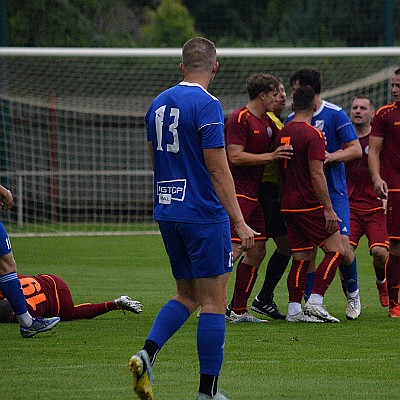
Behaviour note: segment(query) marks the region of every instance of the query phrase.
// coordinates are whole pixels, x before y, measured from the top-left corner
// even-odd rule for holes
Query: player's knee
[[[373,246],[371,250],[371,254],[375,261],[380,265],[384,266],[387,256],[388,252],[386,248],[385,247],[377,246]]]
[[[11,253],[10,253],[5,256],[1,257],[0,262],[0,274],[5,274],[13,272],[16,272],[16,268],[17,268],[15,260]]]

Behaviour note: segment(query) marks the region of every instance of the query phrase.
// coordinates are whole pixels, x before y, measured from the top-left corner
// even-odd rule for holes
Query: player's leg
[[[153,377],[152,368],[158,353],[165,344],[187,320],[192,312],[200,305],[196,300],[196,288],[194,280],[188,280],[182,279],[177,281],[177,295],[166,303],[159,311],[154,321],[151,329],[145,342],[143,349],[131,357],[129,364],[133,377],[133,383],[134,389],[140,398],[145,399],[153,399],[152,383],[154,379]]]
[[[1,255],[0,260],[0,290],[11,306],[12,307],[21,326],[28,327],[32,325],[33,319],[27,309],[26,302],[19,279],[17,278],[16,265],[12,251]]]
[[[356,319],[361,315],[361,305],[358,284],[358,278],[356,257],[350,246],[350,241],[349,237],[350,233],[350,210],[348,200],[347,198],[340,201],[336,200],[332,202],[335,211],[341,220],[339,224],[343,248],[344,248],[344,255],[342,263],[339,267],[341,275],[345,283],[347,299],[347,304],[345,313],[347,319],[351,320]]]
[[[224,225],[226,226],[214,227],[209,235],[214,245],[210,248],[206,243],[203,253],[203,259],[200,263],[195,262],[193,267],[196,278],[196,283],[197,297],[201,305],[201,311],[198,322],[197,337],[197,348],[200,370],[199,399],[217,396],[218,386],[218,378],[220,374],[224,356],[224,346],[226,325],[225,322],[225,316],[227,285],[229,275],[233,268],[231,254],[230,233],[229,224]]]
[[[287,280],[288,295],[289,295],[288,311],[286,315],[286,322],[321,322],[320,320],[312,316],[305,315],[302,309],[301,303],[304,292],[306,276],[311,257],[312,243],[304,233],[301,222],[298,219],[298,215],[288,213],[284,215],[288,233],[288,241],[290,246],[293,251],[292,262]]]
[[[315,316],[327,322],[339,322],[339,320],[331,315],[327,310],[323,303],[323,300],[326,292],[333,280],[337,269],[342,261],[344,252],[339,231],[337,231],[326,239],[321,247],[325,254],[325,255],[318,267],[315,274],[315,278],[313,290],[311,295],[305,306],[305,312]]]
[[[291,267],[287,279],[287,284],[289,296],[288,311],[285,318],[287,322],[293,323],[302,322],[324,322],[321,320],[313,316],[304,314],[301,304],[304,292],[306,276],[310,260],[310,251],[306,252],[294,252],[293,254]]]
[[[128,296],[124,295],[114,300],[100,303],[84,303],[73,306],[73,314],[71,318],[72,320],[83,319],[91,319],[109,312],[117,310],[129,311],[138,314],[142,311],[142,306],[140,302],[133,300]]]
[[[285,319],[285,315],[280,312],[274,301],[274,293],[275,289],[283,275],[290,260],[291,252],[288,242],[286,225],[285,225],[282,214],[280,211],[281,205],[281,199],[279,185],[269,182],[264,182],[260,185],[259,198],[264,216],[266,231],[266,237],[274,240],[276,247],[274,252],[269,259],[266,268],[264,280],[261,290],[255,298],[252,304],[251,309],[261,314],[266,315],[274,319]]]
[[[262,234],[255,238],[255,243],[253,248],[249,249],[237,265],[234,290],[230,307],[227,310],[227,319],[231,322],[237,323],[240,322],[261,322],[266,321],[257,318],[248,312],[247,304],[258,275],[258,270],[266,254],[265,243],[266,243],[265,228],[263,213],[259,202],[239,197],[238,201],[246,222],[250,226],[256,231]],[[238,246],[240,242],[233,225],[231,223],[231,228],[232,246],[235,257],[236,252],[235,250]]]
[[[311,253],[310,260],[306,277],[306,281],[305,285],[304,296],[303,296],[305,301],[308,301],[313,289],[316,267],[316,259],[318,251],[318,246],[314,245]]]
[[[400,318],[399,292],[400,276],[400,191],[395,191],[389,190],[387,201],[387,212],[386,216],[388,236],[389,236],[389,253],[386,264],[386,272],[389,300],[389,316],[391,317]]]
[[[389,244],[386,223],[386,216],[383,208],[374,211],[374,212],[365,213],[362,218],[365,222],[365,233],[368,239],[368,244],[373,261],[373,265],[375,273],[376,285],[378,290],[380,303],[384,307],[389,307],[389,299],[387,287],[386,274],[385,268]]]
[[[20,282],[17,275],[16,268],[16,263],[13,256],[11,242],[2,223],[0,223],[0,290],[11,306],[17,318],[20,325],[20,332],[23,337],[31,337],[41,332],[44,332],[51,329],[58,324],[60,319],[58,317],[52,318],[45,318],[39,317],[35,319],[28,312],[25,299]]]
[[[274,292],[284,273],[291,257],[291,252],[288,243],[287,235],[274,238],[274,242],[276,243],[277,247],[267,263],[266,271],[263,285],[259,293],[255,298],[252,304],[251,309],[257,312],[275,319],[285,319],[285,315],[280,312],[274,300]]]
[[[236,320],[241,315],[249,316],[247,304],[258,275],[258,269],[265,255],[265,240],[256,240],[254,246],[254,247],[248,250],[244,258],[237,266],[235,284],[233,296],[232,311],[228,319],[233,322],[240,322]],[[258,318],[252,321],[246,319],[241,322],[259,322]]]
[[[389,298],[389,316],[397,318],[400,318],[399,292],[400,274],[400,240],[389,239],[389,254],[387,258],[386,267],[387,282]]]
[[[372,247],[370,251],[373,258],[373,265],[375,273],[376,280],[376,284],[378,291],[380,303],[383,307],[389,307],[389,298],[387,286],[386,274],[385,270],[386,260],[388,255],[388,251],[386,247],[376,245],[376,246]]]
[[[198,279],[198,289],[201,305],[201,312],[199,317],[197,335],[197,346],[200,368],[200,377],[199,392],[208,396],[214,396],[217,392],[218,380],[223,362],[224,352],[223,354],[226,327],[225,320],[226,291],[229,273],[215,277]]]
[[[176,300],[176,296],[165,303],[159,311],[154,321],[151,329],[145,342],[142,350],[132,356],[129,362],[129,367],[133,377],[133,389],[140,399],[153,400],[153,388],[152,390],[153,376],[152,367],[159,351],[163,346],[171,337],[186,321],[189,318],[190,314],[199,304],[193,305],[193,309],[189,310],[182,302]],[[177,296],[185,297],[186,293],[191,292],[190,296],[195,298],[196,294],[195,287],[190,267],[190,260],[186,244],[184,238],[178,228],[178,224],[168,222],[160,221],[159,226],[166,250],[170,260],[171,268],[177,284]]]

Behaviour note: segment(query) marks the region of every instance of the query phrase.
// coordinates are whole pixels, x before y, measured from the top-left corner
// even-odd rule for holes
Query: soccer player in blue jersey
[[[16,263],[13,255],[11,243],[8,235],[2,222],[0,220],[0,291],[8,301],[12,308],[20,325],[20,332],[22,336],[26,338],[35,336],[36,334],[50,330],[57,325],[60,320],[58,317],[50,318],[45,318],[39,317],[33,318],[27,309],[25,298],[22,289],[21,284],[18,278],[16,270]],[[10,190],[0,184],[0,209],[4,212],[8,211],[14,204],[13,196]]]
[[[311,123],[325,134],[326,142],[326,150],[325,171],[330,197],[335,211],[341,220],[339,223],[342,241],[345,249],[344,259],[339,269],[346,286],[347,297],[346,318],[350,320],[358,318],[361,312],[361,306],[358,285],[358,280],[356,264],[356,259],[349,243],[350,227],[350,211],[347,190],[344,162],[362,157],[362,150],[357,135],[350,119],[343,109],[334,104],[327,102],[321,98],[321,73],[315,68],[303,68],[296,71],[290,78],[290,84],[293,94],[299,86],[310,86],[316,94],[317,109],[313,116]],[[310,296],[308,300],[311,304],[319,304],[323,301],[319,296],[311,293],[313,282],[313,272],[307,275],[307,282],[305,296]],[[288,122],[292,119],[293,115],[289,115]]]
[[[219,67],[214,44],[205,38],[194,38],[185,43],[182,50],[182,61],[180,65],[184,80],[177,85],[161,93],[152,103],[146,115],[147,138],[154,171],[154,217],[158,222],[177,287],[177,294],[161,308],[155,320],[142,350],[132,356],[129,363],[133,378],[134,390],[141,399],[153,399],[152,380],[152,367],[159,351],[197,308],[201,306],[197,332],[197,348],[200,366],[200,382],[198,399],[227,399],[217,388],[217,381],[222,366],[225,335],[225,318],[227,281],[232,268],[232,252],[229,217],[232,221],[241,239],[244,250],[253,247],[255,232],[246,225],[236,199],[233,181],[228,165],[224,144],[224,119],[220,102],[207,91]]]

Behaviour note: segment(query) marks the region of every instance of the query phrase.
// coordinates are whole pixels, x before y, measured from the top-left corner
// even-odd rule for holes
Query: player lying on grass
[[[0,290],[4,298],[6,298],[10,305],[20,326],[21,337],[28,338],[35,336],[36,334],[48,331],[55,327],[60,321],[59,317],[52,316],[49,318],[44,318],[41,316],[32,317],[27,308],[25,299],[20,282],[17,276],[17,268],[13,253],[11,242],[6,230],[0,219]],[[12,192],[0,184],[0,216],[11,209],[14,204]]]
[[[88,303],[75,305],[69,288],[66,282],[58,276],[49,274],[41,274],[36,276],[18,275],[26,301],[28,310],[33,317],[40,315],[45,317],[50,316],[58,316],[63,321],[67,321],[81,319],[90,319],[108,312],[121,309],[138,314],[142,311],[142,306],[139,301],[135,301],[125,295],[114,300],[95,304]],[[17,322],[16,316],[7,300],[3,297],[0,291],[0,323]]]

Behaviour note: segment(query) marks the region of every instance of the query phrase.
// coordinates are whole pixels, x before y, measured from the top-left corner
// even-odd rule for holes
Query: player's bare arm
[[[362,149],[358,139],[345,143],[343,149],[338,150],[332,153],[325,152],[326,159],[325,160],[325,164],[337,163],[341,162],[345,162],[360,158],[362,157]]]
[[[8,211],[13,205],[14,203],[13,196],[10,190],[1,185],[0,186],[0,207],[4,213],[5,212]]]
[[[225,150],[224,148],[203,149],[205,163],[217,195],[228,214],[231,220],[234,224],[237,232],[241,240],[243,250],[254,247],[254,235],[260,235],[251,229],[245,222],[237,200],[232,176],[229,168]]]
[[[244,151],[244,147],[240,145],[233,144],[229,144],[227,147],[228,156],[230,164],[234,166],[252,166],[261,165],[265,164],[269,162],[273,162],[277,161],[281,159],[290,159],[293,153],[293,149],[291,145],[282,145],[277,148],[272,152],[256,154]]]
[[[335,232],[337,223],[341,221],[334,211],[332,205],[329,195],[325,174],[323,168],[323,162],[319,160],[310,160],[309,162],[310,172],[313,188],[321,204],[323,205],[326,223],[325,228],[326,226],[327,231],[331,233]]]
[[[388,191],[388,187],[386,182],[381,178],[380,171],[380,154],[383,143],[383,138],[378,137],[374,136],[370,136],[369,142],[368,165],[374,187],[378,197],[386,199]]]
[[[147,142],[149,151],[150,157],[152,163],[153,171],[154,169],[154,152],[153,148],[152,143],[153,142],[149,141]]]

